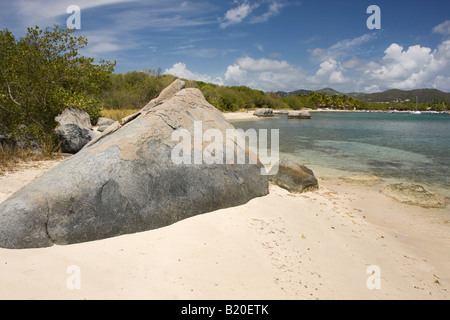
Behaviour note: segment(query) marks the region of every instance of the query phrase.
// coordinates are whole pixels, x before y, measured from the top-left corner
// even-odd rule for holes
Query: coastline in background
[[[293,120],[283,116],[276,116],[272,118],[258,118],[249,113],[241,113],[223,114],[237,128],[245,130],[250,128],[259,129],[280,129],[280,153],[282,157],[290,157],[311,168],[319,176],[331,178],[352,174],[365,173],[374,174],[384,179],[418,183],[432,188],[450,197],[450,165],[447,161],[450,157],[450,141],[448,131],[450,117],[446,114],[425,114],[418,116],[407,113],[391,114],[380,112],[322,112],[313,114],[312,120]]]

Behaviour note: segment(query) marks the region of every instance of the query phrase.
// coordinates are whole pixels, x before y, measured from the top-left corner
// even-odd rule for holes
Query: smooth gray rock
[[[293,119],[311,119],[311,115],[310,112],[306,111],[290,111],[288,114],[288,118]]]
[[[61,151],[65,153],[74,154],[78,152],[88,143],[92,140],[95,136],[94,132],[85,128],[81,128],[75,124],[67,124],[57,128],[55,131],[59,138],[61,145]]]
[[[154,106],[124,126],[119,125],[105,135],[21,189],[0,205],[0,247],[11,248],[31,248],[70,244],[101,239],[163,227],[189,217],[223,208],[244,204],[253,198],[268,195],[268,177],[260,175],[262,165],[190,164],[175,165],[171,157],[172,149],[181,142],[172,140],[172,133],[178,129],[187,129],[193,138],[194,121],[202,121],[203,132],[209,129],[218,129],[225,134],[225,129],[235,129],[220,112],[208,103],[198,89],[184,89],[165,99],[163,103]],[[203,147],[208,146],[211,142],[204,142]]]
[[[294,161],[289,159],[282,159],[279,161],[278,172],[270,177],[270,181],[275,184],[287,190],[292,193],[300,193],[312,191],[317,190],[319,187],[318,181],[315,177],[313,171],[305,166],[301,165]]]
[[[102,125],[104,126],[99,126],[97,129],[97,131],[102,133],[103,132],[107,129],[108,129],[109,125]]]
[[[75,124],[79,126],[81,128],[92,129],[92,127],[89,114],[82,110],[77,108],[70,107],[65,109],[64,109],[62,113],[56,117],[55,116],[55,121],[60,125],[58,126],[63,126],[67,124]]]
[[[264,109],[259,109],[254,112],[254,115],[260,117],[274,117],[273,110],[268,108],[262,108]]]
[[[100,127],[104,126],[108,126],[114,123],[115,121],[111,119],[104,117],[99,117],[97,121],[97,126]]]

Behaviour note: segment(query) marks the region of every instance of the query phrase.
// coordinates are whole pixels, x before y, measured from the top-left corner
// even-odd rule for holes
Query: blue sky
[[[232,0],[210,1],[182,0],[151,1],[137,0],[26,0],[2,1],[0,9],[0,29],[7,28],[17,36],[22,36],[28,27],[37,25],[43,28],[56,24],[65,26],[68,17],[67,8],[71,5],[78,5],[81,10],[81,29],[76,33],[87,36],[89,44],[81,53],[87,56],[117,61],[116,72],[161,68],[165,72],[186,78],[227,85],[244,85],[265,91],[331,88],[344,92],[372,92],[395,88],[401,89],[434,88],[450,92],[450,2],[446,0],[411,1],[393,0],[315,0]],[[366,22],[371,15],[366,12],[369,5],[377,5],[381,10],[381,29],[368,29]]]

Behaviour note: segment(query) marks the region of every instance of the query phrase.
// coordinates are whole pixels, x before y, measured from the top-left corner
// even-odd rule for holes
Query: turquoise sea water
[[[251,129],[279,129],[280,139],[280,156],[292,158],[309,167],[319,176],[326,177],[334,177],[362,173],[371,173],[383,178],[417,183],[431,187],[450,196],[450,114],[429,114],[415,115],[400,113],[367,113],[363,112],[339,113],[312,113],[312,120],[303,120],[289,119],[285,116],[277,116],[273,118],[232,121],[233,125],[244,130]]]

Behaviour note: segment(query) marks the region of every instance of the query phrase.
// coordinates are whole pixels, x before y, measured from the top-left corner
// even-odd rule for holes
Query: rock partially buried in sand
[[[172,141],[172,134],[177,128],[188,130],[193,137],[194,122],[202,120],[203,130],[218,129],[225,134],[225,130],[234,128],[221,113],[206,101],[200,91],[196,89],[180,89],[159,103],[153,104],[135,119],[123,126],[118,125],[108,129],[109,133],[94,141],[79,152],[21,189],[0,205],[0,248],[33,248],[78,243],[149,230],[166,226],[186,218],[211,211],[243,204],[254,198],[268,194],[268,177],[260,174],[262,165],[188,164],[175,165],[170,154],[180,141]],[[184,83],[177,80],[174,87],[182,88]],[[207,147],[210,142],[203,142]]]
[[[317,190],[319,188],[318,181],[315,177],[313,171],[305,166],[301,165],[294,161],[289,159],[281,159],[278,164],[278,172],[270,177],[270,181],[275,184],[282,188],[287,190],[292,193],[300,193]]]
[[[400,202],[409,204],[416,205],[427,208],[442,208],[446,206],[446,200],[445,196],[435,193],[433,193],[427,190],[422,186],[418,185],[407,185],[401,183],[389,185],[382,189],[382,193]]]

